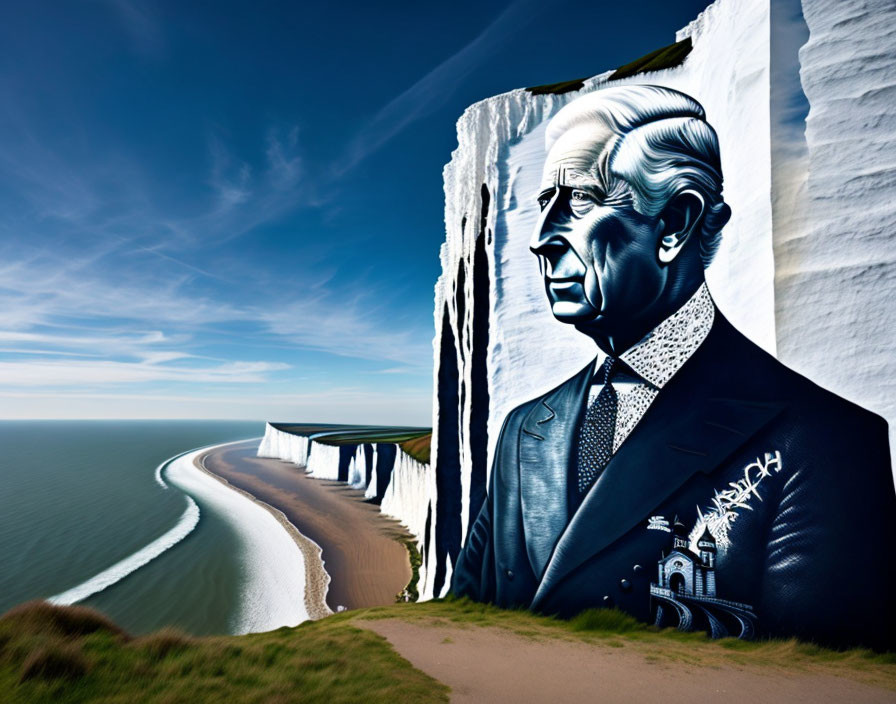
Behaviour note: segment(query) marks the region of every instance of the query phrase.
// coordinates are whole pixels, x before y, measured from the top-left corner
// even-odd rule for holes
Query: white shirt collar
[[[634,372],[658,389],[662,388],[684,364],[703,342],[711,329],[715,316],[715,308],[705,281],[687,302],[658,325],[639,342],[619,356]],[[599,368],[606,356],[603,352],[599,351],[595,369]]]

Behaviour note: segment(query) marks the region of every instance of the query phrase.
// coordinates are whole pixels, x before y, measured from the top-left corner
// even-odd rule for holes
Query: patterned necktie
[[[619,370],[618,360],[608,356],[594,377],[594,383],[602,383],[603,386],[595,400],[589,404],[579,433],[578,448],[577,486],[580,497],[584,495],[594,483],[612,456],[618,404],[617,394],[610,381],[614,373]]]

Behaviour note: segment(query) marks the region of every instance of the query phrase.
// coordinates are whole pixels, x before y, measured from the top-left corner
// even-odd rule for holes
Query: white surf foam
[[[73,605],[113,585],[162,554],[182,540],[194,530],[199,521],[200,515],[199,507],[191,497],[187,496],[187,508],[174,527],[161,536],[132,555],[118,562],[82,583],[68,590],[47,599],[50,603],[60,605]],[[163,477],[163,471],[172,462],[189,453],[189,451],[163,461],[155,470],[155,480],[164,490],[169,488]]]
[[[309,619],[304,602],[305,578],[305,565],[302,552],[285,529],[270,512],[258,504],[197,468],[194,464],[194,459],[210,448],[203,448],[173,459],[164,471],[164,475],[171,484],[196,498],[207,510],[213,512],[232,525],[237,536],[244,577],[241,586],[241,604],[231,630],[237,634],[272,630],[284,626],[292,626]]]
[[[115,584],[154,559],[181,541],[194,530],[200,519],[200,509],[191,497],[187,496],[187,507],[175,526],[167,532],[135,553],[108,568],[81,584],[48,599],[50,603],[61,605],[71,605],[81,601]]]
[[[196,467],[194,461],[199,455],[213,448],[244,442],[238,441],[200,448],[183,453],[163,462],[155,469],[155,481],[165,489],[171,488],[166,480],[187,494],[187,509],[173,528],[135,553],[73,588],[49,598],[49,602],[59,605],[73,605],[117,583],[177,544],[193,531],[199,522],[200,510],[194,498],[233,527],[237,536],[244,576],[241,588],[241,602],[231,630],[235,633],[260,632],[297,624],[309,619],[304,603],[305,571],[304,557],[297,545],[272,514],[250,499],[226,486]]]
[[[176,456],[173,458],[171,458],[163,462],[156,468],[155,473],[155,480],[162,488],[167,489],[169,488],[163,477],[163,471],[166,466],[175,459],[178,457]]]

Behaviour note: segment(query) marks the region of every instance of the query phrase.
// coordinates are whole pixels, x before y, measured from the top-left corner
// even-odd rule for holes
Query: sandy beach
[[[326,605],[335,612],[340,606],[351,609],[392,604],[411,578],[407,549],[398,541],[411,535],[398,522],[380,515],[378,506],[364,502],[363,493],[338,482],[314,479],[306,475],[302,469],[283,461],[256,457],[257,440],[211,449],[198,458],[196,465],[282,515],[281,521],[291,533],[305,556],[307,585],[306,603],[313,618],[320,616],[321,592],[326,588]],[[320,569],[320,558],[324,560],[325,575]]]
[[[260,500],[248,492],[233,485],[227,479],[210,471],[205,465],[206,456],[222,451],[226,446],[219,446],[213,450],[198,454],[193,461],[195,467],[218,483],[243,496],[270,513],[301,551],[305,577],[303,588],[305,609],[310,619],[317,620],[333,613],[326,603],[326,596],[330,578],[323,566],[320,546],[299,532],[280,510]]]

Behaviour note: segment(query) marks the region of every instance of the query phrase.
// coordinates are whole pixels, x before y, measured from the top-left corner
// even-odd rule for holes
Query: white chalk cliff
[[[314,435],[304,436],[285,431],[268,422],[257,452],[258,457],[276,458],[287,461],[314,478],[345,482],[354,488],[365,492],[365,498],[378,502],[382,513],[401,522],[418,539],[418,548],[422,553],[428,507],[430,503],[428,492],[430,467],[409,456],[395,443],[362,443],[337,446],[326,443],[324,432],[317,441]]]
[[[717,0],[674,37],[677,42],[690,40],[692,49],[681,65],[612,81],[610,70],[567,92],[541,94],[522,88],[475,103],[457,121],[458,146],[444,170],[446,238],[440,253],[442,272],[435,287],[434,398],[431,465],[421,465],[390,444],[353,448],[350,459],[333,447],[268,427],[258,455],[288,459],[317,477],[344,480],[380,502],[383,512],[400,519],[418,538],[423,560],[420,582],[421,599],[445,594],[465,534],[483,499],[497,435],[507,411],[555,386],[594,358],[591,341],[552,319],[535,260],[527,247],[536,218],[535,195],[544,155],[544,131],[548,120],[567,102],[609,84],[648,83],[677,88],[700,100],[719,136],[725,180],[724,196],[734,212],[707,277],[714,300],[737,328],[784,362],[829,389],[886,417],[891,424],[891,447],[896,447],[896,311],[889,300],[896,285],[896,111],[896,7],[891,0]],[[797,104],[808,99],[806,124]]]
[[[893,332],[896,315],[887,298],[896,285],[896,250],[892,247],[896,222],[896,70],[896,7],[888,0],[780,0],[718,0],[676,35],[676,41],[691,40],[693,48],[680,66],[610,81],[611,71],[586,80],[578,90],[541,96],[523,88],[481,101],[466,110],[457,123],[458,145],[444,171],[446,240],[441,249],[442,272],[435,289],[435,386],[430,503],[421,587],[422,598],[445,594],[456,557],[483,497],[497,436],[507,411],[553,387],[583,367],[595,355],[591,341],[553,319],[545,299],[537,263],[527,247],[536,218],[535,196],[544,154],[545,123],[567,102],[607,84],[648,83],[674,87],[698,98],[719,135],[725,180],[724,194],[734,213],[707,277],[714,300],[732,323],[758,344],[825,387],[889,418],[892,445],[896,444],[896,358]],[[800,92],[800,80],[810,107],[805,129],[800,114],[788,128],[782,124],[782,91]],[[808,25],[808,42],[800,49],[795,40]]]

